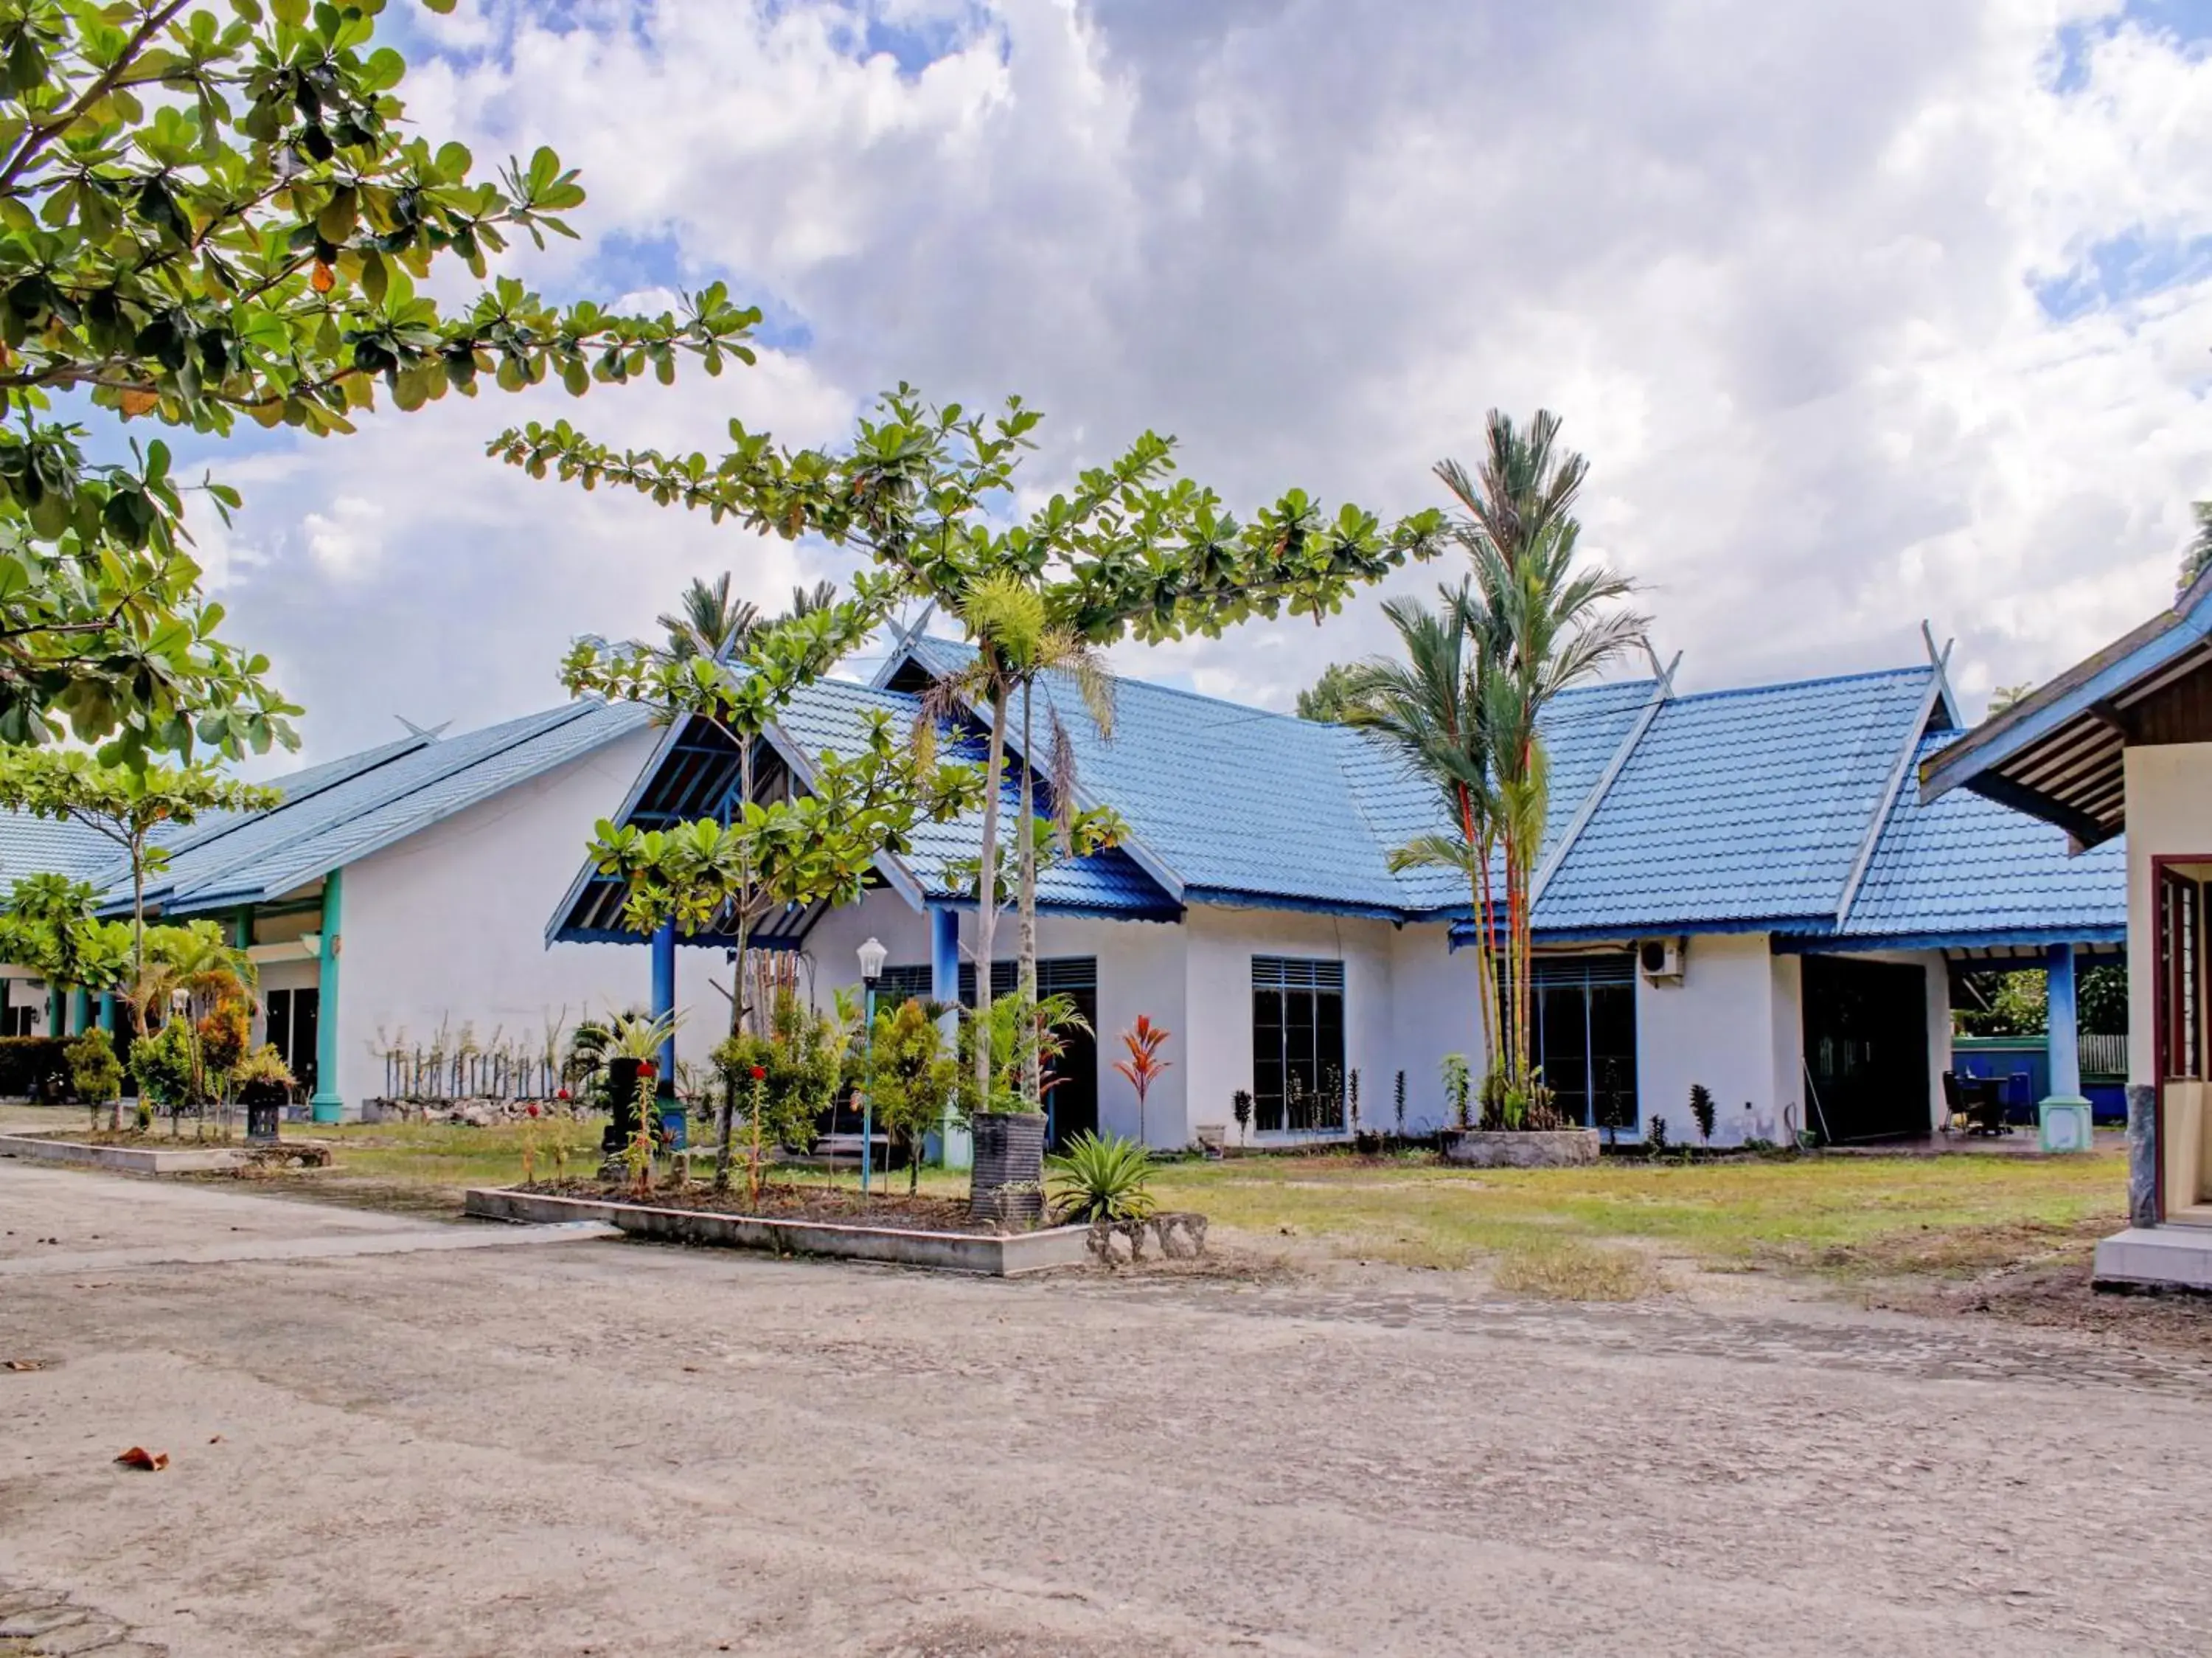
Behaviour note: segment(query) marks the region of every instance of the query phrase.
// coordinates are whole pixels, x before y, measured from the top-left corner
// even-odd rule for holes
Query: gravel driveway
[[[303,1203],[0,1163],[0,1356],[46,1367],[0,1374],[0,1637],[15,1606],[134,1654],[659,1657],[715,1653],[963,1655],[1285,1653],[1972,1654],[2203,1652],[2212,1649],[2212,1582],[2202,1567],[2212,1477],[2212,1371],[2188,1355],[1777,1300],[1584,1309],[1482,1299],[1445,1274],[984,1282],[584,1240],[408,1252],[406,1232]],[[250,1237],[258,1259],[147,1264],[149,1243],[214,1243]],[[166,1472],[129,1472],[110,1460],[133,1443],[169,1453]]]

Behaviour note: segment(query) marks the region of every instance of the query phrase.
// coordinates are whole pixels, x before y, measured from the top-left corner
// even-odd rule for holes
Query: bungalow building
[[[1691,1086],[1715,1097],[1719,1143],[1813,1132],[1839,1142],[1929,1132],[1949,1059],[1949,968],[1994,958],[2063,970],[2125,937],[2125,856],[2117,840],[2070,856],[2066,832],[1969,790],[1922,800],[1912,768],[1958,733],[1941,663],[1892,671],[1687,695],[1666,674],[1574,690],[1550,710],[1551,806],[1535,898],[1537,1056],[1564,1111],[1625,1138],[1692,1137]],[[1250,1137],[1276,1143],[1398,1125],[1414,1131],[1447,1121],[1446,1056],[1484,1068],[1467,892],[1449,872],[1389,869],[1390,850],[1441,826],[1431,788],[1363,734],[1127,679],[1109,741],[1066,686],[1041,685],[1035,729],[1061,720],[1075,743],[1081,802],[1115,808],[1130,832],[1109,851],[1047,866],[1041,882],[1042,983],[1073,998],[1094,1033],[1073,1040],[1053,1095],[1054,1133],[1139,1131],[1134,1094],[1109,1067],[1117,1034],[1144,1013],[1173,1033],[1141,1126],[1150,1142],[1179,1146],[1213,1125],[1236,1135],[1235,1096],[1250,1094]],[[261,982],[256,1035],[279,1046],[326,1119],[411,1088],[405,1055],[544,1051],[576,1020],[650,1002],[690,1011],[675,1049],[701,1060],[727,1020],[728,937],[641,939],[622,928],[620,887],[578,860],[599,818],[653,825],[728,809],[738,768],[729,739],[702,721],[657,728],[639,709],[581,702],[457,736],[409,735],[284,778],[279,807],[180,830],[147,898],[160,917],[219,919],[256,960]],[[795,953],[816,998],[857,978],[856,947],[873,936],[890,949],[884,991],[951,999],[974,992],[974,905],[958,875],[976,852],[979,816],[921,829],[854,905],[778,916],[755,934],[762,948]],[[854,749],[872,711],[907,727],[932,676],[956,664],[964,646],[912,636],[871,683],[832,679],[807,688],[757,744],[756,786],[805,788],[811,755]],[[0,819],[0,874],[61,865],[100,883],[109,913],[128,912],[128,878],[111,848],[65,826]],[[15,978],[11,1028],[74,1030],[114,1010]],[[996,986],[1012,989],[1013,926],[1000,928]]]
[[[580,701],[455,737],[421,732],[281,778],[282,804],[262,814],[218,815],[168,836],[168,867],[149,883],[146,898],[155,919],[219,921],[255,962],[259,987],[253,1037],[276,1044],[325,1120],[357,1113],[362,1101],[400,1092],[394,1054],[440,1052],[450,1066],[472,1054],[520,1065],[580,1019],[644,1002],[633,954],[603,948],[538,948],[538,923],[566,885],[580,847],[653,751],[657,735],[643,710]],[[130,913],[129,871],[112,844],[81,826],[0,814],[0,880],[55,867],[100,886],[107,914]],[[72,1033],[95,1021],[114,1027],[114,1005],[31,980],[10,968],[16,1033]]]
[[[2168,609],[1925,759],[1920,792],[1936,809],[1963,795],[2001,802],[2068,838],[2085,868],[2100,858],[2124,857],[2128,919],[2130,1228],[2099,1245],[2094,1271],[2100,1284],[2212,1289],[2212,1094],[2206,980],[2212,898],[2212,573],[2199,576]]]
[[[1911,785],[1914,765],[1959,729],[1942,662],[1917,667],[1694,695],[1674,692],[1670,673],[1571,692],[1550,712],[1551,805],[1534,902],[1537,1056],[1564,1111],[1633,1140],[1662,1120],[1676,1142],[1691,1136],[1691,1086],[1715,1096],[1717,1143],[1814,1132],[1836,1142],[1928,1134],[1939,1119],[1950,1040],[1949,969],[1960,963],[2016,960],[2069,972],[2083,953],[2117,951],[2126,927],[2120,850],[2070,857],[2065,834],[1970,793],[1923,803]],[[1431,789],[1369,736],[1134,680],[1123,680],[1110,741],[1066,686],[1040,685],[1034,728],[1060,721],[1074,740],[1081,803],[1115,808],[1131,832],[1109,852],[1047,868],[1040,884],[1041,984],[1072,997],[1095,1033],[1072,1042],[1052,1107],[1056,1139],[1089,1127],[1137,1134],[1137,1100],[1099,1056],[1140,1013],[1172,1031],[1169,1070],[1146,1101],[1142,1134],[1156,1145],[1184,1144],[1214,1125],[1234,1136],[1234,1097],[1251,1094],[1251,1137],[1275,1143],[1396,1125],[1432,1127],[1448,1118],[1440,1069],[1455,1052],[1483,1067],[1467,893],[1446,871],[1390,869],[1390,850],[1441,825]],[[857,979],[856,948],[873,937],[889,948],[889,994],[973,995],[974,904],[957,873],[976,853],[978,816],[922,832],[856,905],[781,916],[757,935],[761,946],[803,953],[817,999]],[[809,754],[852,748],[869,713],[911,722],[922,686],[960,660],[963,645],[908,637],[871,685],[830,680],[807,689],[757,745],[759,787],[804,786]],[[696,721],[664,731],[617,815],[647,827],[728,808],[739,756],[719,730]],[[619,941],[620,886],[585,866],[546,926],[551,946]],[[684,944],[725,953],[725,935],[653,940],[656,995],[667,1003]],[[1000,926],[994,984],[1011,988],[1012,928]]]

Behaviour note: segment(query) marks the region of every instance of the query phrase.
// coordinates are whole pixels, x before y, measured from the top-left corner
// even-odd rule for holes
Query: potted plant
[[[246,1137],[250,1143],[274,1143],[279,1137],[279,1125],[283,1106],[289,1101],[297,1082],[272,1044],[263,1044],[240,1060],[231,1073],[236,1097],[246,1111]]]
[[[1029,1110],[1022,1088],[1024,1063],[1033,1046],[1042,1070],[1065,1050],[1064,1033],[1085,1026],[1072,998],[1061,993],[1030,1000],[1018,994],[994,1000],[988,1015],[979,1013],[963,1022],[964,1056],[974,1062],[975,1043],[988,1042],[988,1061],[963,1066],[962,1105],[975,1139],[969,1210],[976,1218],[1038,1220],[1043,1210],[1043,1157],[1048,1119],[1042,1112]],[[978,1076],[988,1076],[988,1098],[975,1098]]]
[[[660,1051],[682,1023],[681,1011],[672,1010],[664,1015],[627,1014],[613,1018],[604,1049],[611,1119],[602,1140],[603,1150],[611,1156],[622,1156],[635,1136],[640,1115],[658,1082]]]

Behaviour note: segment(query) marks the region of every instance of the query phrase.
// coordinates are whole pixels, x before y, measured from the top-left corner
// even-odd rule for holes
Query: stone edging
[[[239,1166],[249,1154],[239,1149],[222,1147],[180,1147],[175,1149],[93,1145],[44,1135],[0,1135],[0,1155],[34,1161],[80,1165],[134,1173],[157,1174],[227,1170]]]
[[[480,1218],[519,1222],[604,1221],[633,1236],[685,1243],[848,1259],[1001,1277],[1081,1265],[1087,1258],[1091,1228],[1078,1225],[997,1236],[751,1217],[474,1187],[465,1193],[465,1212]]]
[[[1459,1166],[1486,1167],[1556,1167],[1594,1165],[1600,1161],[1600,1139],[1596,1129],[1571,1129],[1561,1131],[1510,1131],[1449,1130],[1443,1135],[1441,1149],[1444,1161]]]

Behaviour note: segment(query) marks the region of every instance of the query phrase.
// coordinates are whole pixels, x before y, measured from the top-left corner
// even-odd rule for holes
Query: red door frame
[[[2173,865],[2212,866],[2212,855],[2153,854],[2150,862],[2149,923],[2152,932],[2152,966],[2156,979],[2154,1008],[2154,1186],[2156,1218],[2162,1222],[2167,1215],[2166,1181],[2166,1086],[2171,1067],[2169,1048],[2171,981],[2166,959],[2164,885]],[[2206,1033],[2203,1027],[2208,987],[2204,975],[2207,954],[2204,934],[2206,881],[2176,872],[2172,878],[2187,885],[2196,908],[2192,933],[2197,956],[2196,966],[2199,1027],[2197,1037],[2199,1070],[2206,1070]]]

